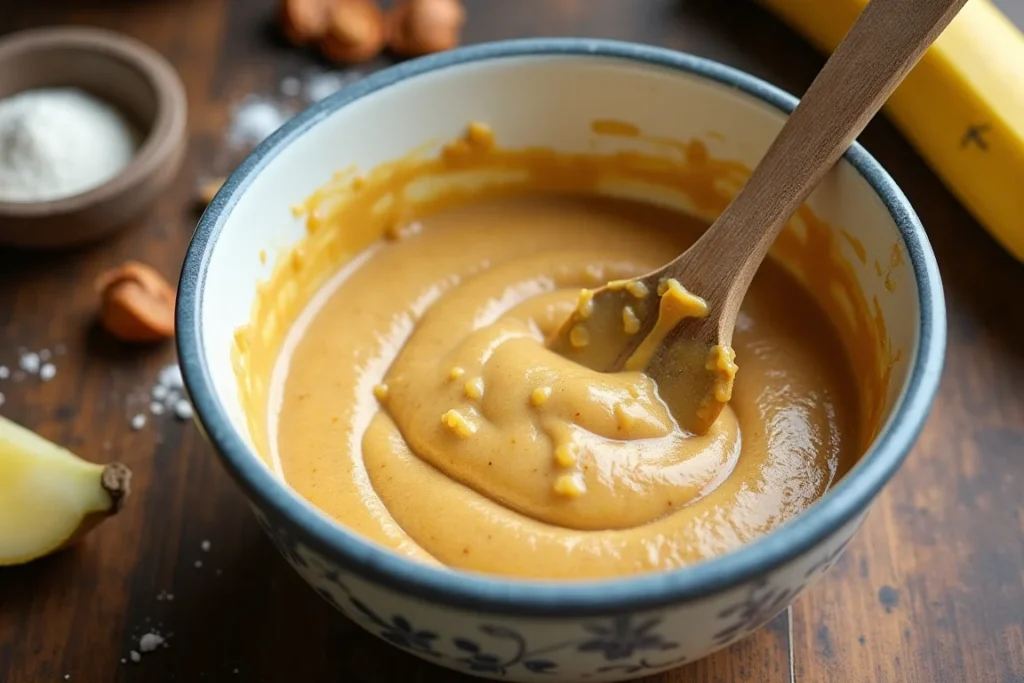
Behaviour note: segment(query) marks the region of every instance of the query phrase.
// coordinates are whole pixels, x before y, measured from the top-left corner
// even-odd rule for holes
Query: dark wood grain
[[[107,26],[143,39],[174,61],[188,87],[191,142],[185,170],[154,211],[134,229],[97,248],[43,255],[0,251],[0,365],[15,363],[19,349],[66,347],[53,382],[2,382],[5,414],[97,461],[121,459],[135,470],[135,491],[126,510],[79,547],[25,567],[0,571],[0,682],[14,683],[69,680],[90,683],[126,682],[469,681],[399,653],[339,617],[295,576],[264,537],[243,500],[192,425],[161,416],[137,432],[128,423],[162,365],[174,359],[170,345],[140,351],[115,345],[94,329],[93,277],[129,257],[148,261],[174,281],[195,220],[191,204],[193,186],[206,175],[227,171],[234,159],[221,153],[222,130],[232,103],[248,92],[270,92],[283,76],[308,68],[315,60],[280,44],[270,28],[271,0],[67,0],[63,2],[1,3],[0,33],[59,21]],[[861,138],[907,192],[933,239],[945,281],[950,317],[950,349],[941,394],[917,448],[880,500],[841,563],[791,608],[746,641],[673,673],[647,679],[649,683],[892,681],[919,683],[1019,683],[1024,680],[1024,494],[1024,317],[1020,316],[1024,268],[1005,254],[952,198],[887,121],[878,118]],[[638,40],[694,52],[743,68],[797,94],[808,86],[824,60],[772,17],[748,2],[645,0],[477,0],[469,3],[468,41],[535,35],[583,35]],[[120,662],[153,623],[172,635],[169,649],[149,654],[138,664]],[[1024,22],[1024,2],[1007,0],[1005,7],[1019,24]],[[157,599],[166,590],[175,600]]]

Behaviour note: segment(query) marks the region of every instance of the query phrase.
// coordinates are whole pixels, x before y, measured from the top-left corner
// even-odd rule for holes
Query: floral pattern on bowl
[[[846,535],[829,548],[820,547],[782,571],[701,602],[660,611],[561,621],[556,638],[534,638],[530,619],[469,614],[424,603],[399,611],[387,604],[393,600],[407,604],[408,597],[380,596],[381,588],[362,582],[292,536],[284,526],[274,525],[257,509],[256,517],[281,554],[323,599],[365,630],[399,648],[432,663],[472,675],[510,681],[567,681],[574,680],[619,681],[668,670],[702,657],[746,637],[783,611],[806,587],[829,569],[844,551],[861,521],[842,530]],[[686,608],[705,614],[710,603],[716,627],[710,644],[688,636]],[[454,629],[450,627],[456,614],[470,625]]]

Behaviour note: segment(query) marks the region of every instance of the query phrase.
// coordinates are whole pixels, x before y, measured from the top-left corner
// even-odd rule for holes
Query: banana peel
[[[989,0],[969,0],[888,100],[883,111],[961,203],[1006,250],[1018,260],[1024,263],[1024,34]],[[865,6],[868,0],[756,0],[825,54],[833,52]]]
[[[23,564],[64,548],[81,538],[97,525],[120,510],[130,491],[131,471],[120,463],[102,465],[89,462],[27,429],[0,416],[0,566]]]

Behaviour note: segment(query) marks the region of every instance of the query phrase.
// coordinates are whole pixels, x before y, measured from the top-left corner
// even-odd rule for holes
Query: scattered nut
[[[589,345],[590,341],[590,333],[584,324],[576,324],[571,329],[569,335],[571,345],[575,348],[583,348]]]
[[[160,274],[145,264],[129,261],[123,265],[107,272],[97,278],[95,285],[101,296],[100,321],[104,328],[116,338],[129,342],[151,342],[174,336],[175,291]]]
[[[582,474],[579,472],[563,474],[556,477],[554,488],[555,493],[567,498],[577,498],[586,493],[586,484]]]
[[[278,22],[282,31],[291,43],[300,46],[309,45],[319,42],[326,34],[330,21],[330,12],[331,4],[330,0],[281,0],[278,17]]]
[[[204,206],[210,205],[214,197],[223,185],[226,178],[211,178],[200,185],[197,191],[197,200]]]
[[[332,62],[349,63],[365,62],[374,58],[383,50],[386,40],[386,27],[384,13],[374,0],[334,0],[326,33],[320,45],[324,57]]]
[[[106,271],[96,279],[95,284],[97,291],[103,292],[114,286],[124,282],[134,282],[139,284],[145,289],[152,292],[170,292],[172,300],[174,291],[163,276],[150,266],[136,261],[127,261],[119,267]]]
[[[459,0],[398,0],[388,15],[389,33],[388,43],[392,51],[401,56],[412,57],[443,51],[456,47],[460,41],[461,30],[466,18],[464,8]]]

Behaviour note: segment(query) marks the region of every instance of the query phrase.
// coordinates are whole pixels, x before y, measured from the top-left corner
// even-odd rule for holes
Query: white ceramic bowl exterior
[[[862,521],[875,494],[901,462],[918,431],[935,392],[944,346],[944,310],[934,258],[912,211],[886,174],[858,147],[832,171],[808,202],[822,219],[855,237],[868,253],[865,265],[842,240],[869,301],[877,296],[893,346],[903,352],[890,377],[887,425],[869,454],[818,504],[775,532],[729,556],[664,575],[578,585],[514,582],[418,567],[357,539],[289,491],[252,452],[230,358],[234,330],[248,321],[258,282],[268,277],[271,264],[261,265],[259,251],[275,252],[298,241],[306,232],[289,208],[351,163],[365,169],[401,156],[424,142],[455,139],[473,119],[490,123],[502,147],[541,146],[568,151],[605,150],[610,143],[589,131],[593,119],[617,119],[637,124],[646,134],[679,139],[703,138],[712,154],[754,166],[782,125],[793,99],[754,79],[706,61],[657,49],[603,41],[521,41],[463,49],[396,67],[350,87],[297,118],[264,144],[229,181],[204,216],[184,268],[179,314],[179,348],[187,385],[197,407],[199,421],[249,496],[261,522],[291,564],[326,599],[371,632],[427,660],[467,672],[515,681],[611,681],[646,675],[699,658],[746,635],[778,613],[833,563]],[[908,257],[890,275],[897,286],[889,292],[874,270],[875,259],[887,265],[895,242]],[[616,147],[640,143],[617,138]]]

